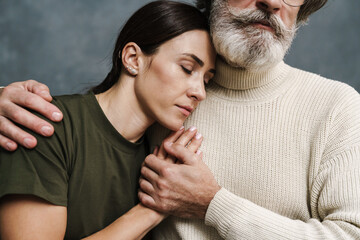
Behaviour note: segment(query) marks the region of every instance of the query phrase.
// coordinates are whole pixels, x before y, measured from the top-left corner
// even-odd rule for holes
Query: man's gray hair
[[[327,0],[305,0],[305,3],[300,8],[297,18],[298,23],[302,23],[306,22],[309,16],[321,8],[326,4]],[[205,14],[208,18],[210,13],[211,7],[211,3],[212,5],[213,0],[196,0],[196,6],[205,13]]]

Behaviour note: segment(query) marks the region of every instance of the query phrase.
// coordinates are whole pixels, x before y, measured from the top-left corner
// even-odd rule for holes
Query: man
[[[219,54],[216,77],[207,87],[207,97],[185,124],[196,126],[205,137],[202,149],[204,153],[204,163],[179,152],[180,145],[165,143],[164,146],[168,153],[176,157],[181,164],[174,164],[152,155],[148,156],[142,169],[139,198],[147,206],[172,215],[154,231],[155,239],[360,239],[360,96],[356,91],[342,83],[329,80],[288,66],[282,60],[299,26],[306,22],[308,16],[323,6],[327,0],[216,0],[212,1],[198,1],[199,6],[204,7],[209,16],[213,42]],[[10,109],[9,93],[18,91],[16,85],[3,91],[0,108]],[[18,132],[13,130],[7,119],[3,118],[0,131],[13,138]],[[8,110],[1,113],[7,117],[25,115]],[[151,133],[152,142],[156,143],[160,137]],[[36,104],[29,104],[38,109],[43,107]],[[19,116],[15,121],[21,121]],[[18,101],[15,96],[13,102]]]

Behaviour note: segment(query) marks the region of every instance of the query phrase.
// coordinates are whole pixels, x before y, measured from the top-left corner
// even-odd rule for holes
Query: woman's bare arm
[[[37,197],[27,195],[9,195],[0,200],[0,239],[5,240],[31,240],[35,239],[39,240],[60,239],[64,239],[66,229],[67,217],[67,209],[63,206],[56,206]],[[165,215],[158,213],[155,211],[138,204],[107,227],[100,231],[86,238],[87,240],[106,239],[140,239],[144,237],[148,231],[149,231],[164,219]]]
[[[64,239],[67,219],[67,211],[65,206],[56,206],[46,201],[34,196],[28,195],[9,195],[4,197],[0,201],[0,239],[5,240],[27,240],[27,239],[31,240],[35,239],[39,240],[58,239]]]
[[[166,215],[161,214],[142,205],[138,204],[130,210],[107,227],[100,231],[86,238],[86,240],[109,239],[142,239],[147,233],[164,219]]]
[[[18,127],[13,123],[15,122],[28,128],[42,135],[47,136],[52,135],[54,130],[52,125],[36,116],[25,109],[26,108],[36,111],[53,121],[62,121],[62,113],[58,108],[50,103],[52,99],[47,86],[31,79],[27,81],[13,83],[3,88],[0,89],[0,147],[13,152],[17,147],[17,143],[29,148],[35,147],[37,143],[35,138]]]

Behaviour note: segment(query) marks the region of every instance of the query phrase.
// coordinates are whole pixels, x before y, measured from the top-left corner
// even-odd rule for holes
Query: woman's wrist
[[[167,217],[167,215],[154,210],[146,207],[140,203],[133,208],[133,209],[139,211],[143,212],[141,213],[148,217],[150,221],[154,223],[154,227],[155,226],[161,222],[161,221]]]

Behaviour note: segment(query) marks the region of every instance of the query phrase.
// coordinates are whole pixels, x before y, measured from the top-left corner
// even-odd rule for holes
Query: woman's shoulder
[[[63,95],[55,96],[53,99],[52,103],[58,107],[62,110],[75,111],[75,112],[80,109],[82,109],[88,105],[97,102],[93,93],[87,93],[85,94],[79,94]]]
[[[53,99],[52,103],[58,107],[62,112],[64,116],[62,122],[64,124],[70,123],[72,125],[84,124],[91,119],[95,118],[100,115],[101,111],[100,107],[93,93],[87,93],[85,94],[78,94],[55,96]]]

